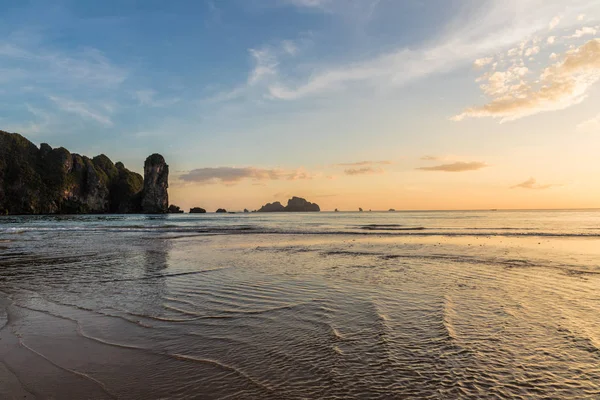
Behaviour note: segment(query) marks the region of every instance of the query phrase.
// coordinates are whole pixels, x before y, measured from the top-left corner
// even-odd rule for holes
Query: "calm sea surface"
[[[397,399],[518,398],[600,399],[600,210],[581,211],[520,211],[227,214],[176,215],[0,217],[0,398],[109,399]]]

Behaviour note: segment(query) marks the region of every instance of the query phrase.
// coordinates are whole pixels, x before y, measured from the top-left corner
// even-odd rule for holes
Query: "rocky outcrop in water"
[[[226,209],[220,208],[216,210],[216,213],[227,213]]]
[[[280,202],[269,203],[261,207],[257,212],[316,212],[320,211],[320,207],[315,203],[311,203],[302,198],[296,197],[295,196],[288,200],[287,206],[284,207]]]
[[[190,209],[189,213],[206,213],[206,210],[200,207],[194,207]]]
[[[296,197],[295,196],[288,200],[288,203],[286,207],[286,211],[293,212],[316,212],[320,211],[320,207],[315,203],[309,202],[302,198]]]
[[[70,152],[64,148],[53,148],[44,142],[39,148],[19,134],[0,131],[0,214],[71,214],[94,213],[142,213],[142,200],[145,181],[141,175],[129,170],[120,162],[114,164],[105,154],[91,158]],[[168,173],[168,168],[165,163],[161,173],[150,183],[148,193],[161,200],[156,203],[167,200],[166,193]],[[153,196],[143,196],[149,200]]]
[[[168,209],[168,180],[169,168],[163,156],[155,153],[149,156],[144,163],[144,186],[141,205],[143,213],[154,214],[166,213]]]
[[[179,208],[181,207],[174,205],[170,205],[168,208],[167,213],[184,213],[184,211]]]

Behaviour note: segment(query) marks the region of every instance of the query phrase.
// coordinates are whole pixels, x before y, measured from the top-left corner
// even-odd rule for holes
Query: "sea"
[[[0,216],[0,399],[600,399],[600,210],[489,211],[434,211],[130,215]]]

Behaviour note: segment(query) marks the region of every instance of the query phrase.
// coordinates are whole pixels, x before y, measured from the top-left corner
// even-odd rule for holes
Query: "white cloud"
[[[592,27],[582,27],[581,29],[577,29],[573,35],[567,36],[565,37],[568,38],[580,38],[587,35],[596,35],[597,31],[598,30]]]
[[[49,99],[53,101],[61,110],[71,113],[75,114],[83,118],[90,119],[94,120],[99,123],[106,126],[111,126],[114,124],[109,117],[97,111],[91,109],[87,104],[63,98],[53,96],[49,96]]]
[[[268,92],[275,99],[292,100],[328,92],[344,90],[354,85],[364,85],[386,89],[436,73],[447,72],[476,58],[475,67],[488,61],[485,56],[517,43],[522,43],[515,53],[522,54],[526,51],[524,37],[533,37],[535,33],[543,31],[547,26],[542,22],[541,15],[556,15],[558,10],[564,11],[564,5],[554,1],[543,4],[536,0],[509,0],[509,3],[519,8],[520,12],[516,15],[510,12],[511,6],[505,1],[496,0],[486,3],[488,7],[478,15],[470,15],[467,23],[460,18],[450,24],[448,30],[437,40],[417,49],[401,48],[368,60],[357,61],[346,65],[314,68],[306,80],[298,80],[294,83],[283,81],[280,76],[268,85]],[[539,47],[534,45],[529,50],[530,55],[540,52]],[[555,18],[554,23],[560,21]],[[289,73],[285,76],[294,76]]]
[[[555,36],[551,36],[547,38],[547,44],[554,44],[555,42],[556,37]]]
[[[263,68],[253,68],[249,75],[261,77],[253,87],[253,91],[264,99],[288,101],[357,89],[385,91],[400,87],[407,83],[430,75],[448,72],[470,63],[479,68],[490,65],[495,68],[502,65],[503,60],[499,58],[494,62],[495,56],[513,46],[508,55],[512,58],[523,57],[527,52],[529,58],[541,52],[541,36],[547,32],[549,20],[554,28],[559,22],[566,27],[572,26],[574,18],[562,0],[488,0],[474,10],[466,5],[459,8],[456,17],[441,29],[438,36],[417,47],[401,47],[369,57],[339,62],[318,62],[304,63],[297,56],[294,63],[279,62],[284,55],[295,55],[293,50],[271,51],[277,58]],[[341,12],[339,8],[357,8],[348,6],[349,0],[316,1],[308,0],[288,0],[287,3],[302,7],[335,9],[336,13]],[[248,93],[247,82],[239,87],[218,95],[220,99],[238,98]],[[591,9],[588,0],[574,0],[573,7],[578,6],[578,10]],[[564,20],[553,16],[565,14]],[[352,0],[352,5],[363,4]],[[277,46],[270,45],[270,50]]]
[[[492,58],[494,57],[487,57],[483,58],[480,58],[474,61],[474,66],[478,68],[480,68],[492,63],[494,59]]]
[[[299,49],[298,47],[293,41],[289,40],[285,40],[283,41],[282,42],[282,47],[284,52],[290,55],[295,55],[298,53]]]
[[[558,26],[561,20],[561,17],[559,16],[555,16],[550,22],[548,28],[550,29],[548,30],[552,30],[557,26]]]
[[[250,49],[249,52],[255,63],[254,68],[249,75],[248,80],[248,84],[253,85],[264,79],[264,78],[275,74],[277,68],[278,62],[276,57],[272,50],[268,48],[264,48],[262,49]]]
[[[487,104],[469,108],[452,118],[456,122],[468,117],[488,117],[501,118],[501,122],[513,120],[542,112],[560,110],[579,103],[585,99],[589,90],[600,78],[600,39],[593,39],[579,47],[566,52],[562,61],[543,70],[537,80],[529,82],[517,78],[514,70],[509,69],[504,72],[496,72],[486,77],[489,83],[481,85],[483,90],[491,99]]]
[[[526,49],[525,54],[524,52],[525,57],[529,57],[533,55],[538,54],[540,50],[540,48],[539,46],[536,46]]]
[[[579,21],[583,21],[585,18],[585,14],[580,14],[577,19]]]

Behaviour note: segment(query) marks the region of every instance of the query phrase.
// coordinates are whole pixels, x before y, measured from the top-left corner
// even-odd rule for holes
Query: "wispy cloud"
[[[390,165],[393,163],[390,161],[358,161],[360,162],[342,163],[337,164],[334,166],[343,167],[352,167],[360,166],[381,165]]]
[[[134,92],[133,97],[138,101],[140,105],[151,107],[156,107],[158,108],[163,107],[167,107],[176,104],[181,100],[178,98],[166,98],[157,96],[157,91],[150,89],[145,89]]]
[[[544,69],[535,81],[526,81],[529,71],[527,67],[513,64],[507,71],[489,73],[483,77],[488,82],[481,85],[483,92],[490,97],[491,101],[485,105],[472,107],[453,117],[454,121],[460,121],[468,117],[489,117],[500,118],[501,122],[513,120],[543,112],[561,110],[582,102],[586,97],[589,90],[600,78],[600,39],[593,39],[579,47],[568,51],[564,54],[561,61]]]
[[[68,99],[53,96],[49,96],[49,99],[55,103],[61,110],[71,113],[75,114],[83,118],[90,119],[94,120],[99,123],[106,126],[112,126],[113,122],[111,121],[110,117],[102,113],[97,110],[92,110],[89,105],[82,102],[79,102]]]
[[[524,189],[532,189],[539,190],[548,189],[553,187],[562,186],[561,184],[538,184],[536,179],[532,177],[532,178],[511,187],[511,189],[521,188]]]
[[[287,3],[298,7],[315,8],[323,9],[333,1],[330,0],[286,0]]]
[[[594,117],[582,122],[581,123],[577,125],[577,129],[585,131],[596,131],[600,132],[600,114],[599,114]]]
[[[485,162],[455,162],[453,163],[444,164],[428,167],[424,167],[416,168],[417,170],[428,171],[456,172],[462,172],[478,170],[484,168],[488,166]]]
[[[343,170],[346,175],[354,176],[358,175],[375,174],[381,174],[385,172],[382,168],[368,167],[365,167],[361,168],[350,168]]]
[[[18,63],[17,70],[26,72],[26,78],[30,83],[33,79],[39,83],[58,82],[68,82],[69,84],[90,86],[113,87],[120,85],[127,77],[129,73],[127,69],[112,64],[101,51],[93,48],[87,48],[80,52],[69,54],[37,47],[29,48],[13,43],[0,41],[0,60],[4,58],[12,64]]]
[[[182,181],[195,183],[206,184],[216,183],[233,184],[238,183],[245,179],[249,179],[257,181],[272,180],[299,180],[312,179],[313,175],[305,171],[301,168],[296,170],[267,169],[252,167],[206,167],[192,170],[183,174],[179,177]]]
[[[435,156],[427,155],[420,158],[420,159],[424,161],[440,161],[441,159],[442,158]]]

